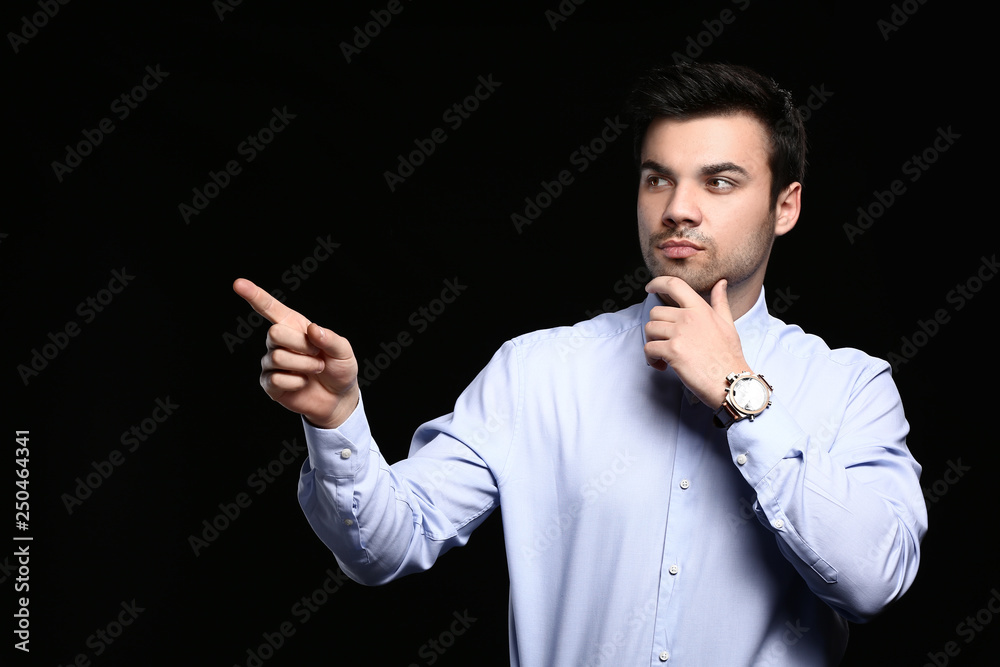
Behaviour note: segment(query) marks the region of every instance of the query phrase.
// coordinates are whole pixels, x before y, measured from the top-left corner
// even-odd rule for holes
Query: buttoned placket
[[[697,497],[696,473],[703,450],[702,443],[690,443],[691,438],[702,440],[704,429],[699,420],[711,419],[711,414],[691,392],[686,389],[682,392],[676,420],[678,431],[672,469],[664,474],[669,476],[671,488],[661,563],[661,572],[651,665],[669,664],[673,643],[679,639],[673,635],[677,617],[684,612],[680,607],[680,600],[673,595],[688,567],[696,567],[696,564],[686,562],[685,557],[687,540],[692,539],[691,535],[681,534],[686,524],[684,517],[688,515]]]

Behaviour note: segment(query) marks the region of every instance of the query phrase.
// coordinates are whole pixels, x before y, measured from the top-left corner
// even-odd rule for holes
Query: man
[[[793,228],[799,216],[805,156],[803,125],[787,93],[748,68],[694,64],[655,71],[640,80],[631,99],[640,172],[637,209],[640,241],[652,278],[643,303],[572,326],[534,332],[507,342],[459,398],[453,412],[418,428],[407,459],[389,466],[372,440],[357,382],[357,362],[347,341],[279,303],[248,281],[237,280],[233,288],[271,321],[261,381],[271,398],[304,416],[309,458],[302,470],[298,498],[311,525],[352,579],[376,585],[431,566],[446,549],[463,544],[491,511],[502,504],[510,580],[510,644],[512,665],[832,665],[844,654],[848,621],[863,622],[904,593],[916,574],[926,517],[917,464],[904,444],[908,428],[887,364],[852,349],[831,350],[819,339],[768,316],[762,283],[773,240]]]

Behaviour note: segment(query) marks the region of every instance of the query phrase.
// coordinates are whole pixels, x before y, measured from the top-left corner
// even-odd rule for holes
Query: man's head
[[[779,195],[790,183],[803,181],[806,164],[806,137],[803,123],[788,91],[782,89],[772,80],[747,67],[709,63],[690,63],[650,70],[638,79],[628,99],[628,109],[634,133],[634,154],[638,166],[643,142],[649,125],[656,118],[683,120],[719,115],[748,114],[760,122],[768,136],[770,153],[769,164],[772,178],[770,189],[772,206]]]
[[[744,68],[713,65],[692,65],[657,70],[643,78],[630,100],[637,136],[636,153],[640,172],[637,211],[641,248],[651,274],[678,276],[706,298],[716,283],[725,277],[734,317],[746,312],[758,297],[774,238],[790,230],[798,218],[804,157],[804,135],[801,121],[789,97],[766,78]]]

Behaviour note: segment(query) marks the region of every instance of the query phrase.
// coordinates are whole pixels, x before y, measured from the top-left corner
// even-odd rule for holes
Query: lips
[[[658,245],[658,247],[668,258],[675,259],[684,259],[693,256],[703,249],[689,241],[678,239],[671,239]]]

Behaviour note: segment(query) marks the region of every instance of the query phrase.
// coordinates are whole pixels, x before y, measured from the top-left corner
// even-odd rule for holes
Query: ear
[[[775,236],[783,236],[794,227],[798,219],[801,209],[801,183],[793,182],[780,193],[775,204]]]

